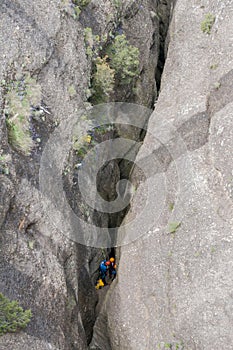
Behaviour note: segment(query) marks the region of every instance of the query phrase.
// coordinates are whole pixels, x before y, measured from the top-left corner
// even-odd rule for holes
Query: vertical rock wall
[[[150,158],[150,165],[153,169],[153,180],[147,182],[150,191],[154,191],[157,199],[151,203],[145,220],[151,219],[151,228],[146,232],[141,232],[142,238],[120,249],[120,264],[117,281],[111,289],[105,306],[110,348],[123,350],[174,349],[210,350],[215,349],[233,349],[232,326],[232,253],[233,249],[232,226],[233,211],[232,198],[232,114],[233,110],[232,75],[233,6],[231,1],[221,1],[177,0],[169,32],[169,42],[168,53],[161,85],[161,92],[149,125],[149,131],[157,141],[148,135],[138,155],[138,160],[148,154],[147,147],[153,152]],[[134,221],[140,213],[140,206],[147,190],[146,183],[141,183],[135,196],[127,220],[134,217]],[[210,27],[209,33],[204,32],[207,15],[214,16],[215,20]],[[134,172],[132,180],[137,181],[138,174]]]
[[[128,91],[115,97],[151,106],[157,93],[155,82],[156,69],[159,55],[159,20],[156,15],[157,1],[92,1],[78,14],[74,2],[68,0],[60,1],[41,0],[36,2],[2,0],[0,6],[1,27],[0,38],[0,81],[1,85],[0,102],[1,111],[0,122],[0,156],[4,155],[4,164],[1,163],[0,186],[0,291],[11,299],[16,299],[23,307],[32,309],[33,317],[26,330],[14,335],[8,334],[0,338],[1,349],[76,349],[85,350],[90,341],[96,316],[95,309],[97,297],[93,282],[102,254],[100,250],[85,247],[70,241],[65,233],[68,229],[65,224],[62,230],[49,224],[43,205],[43,199],[38,189],[41,156],[47,141],[58,125],[81,108],[86,107],[92,68],[86,50],[84,31],[86,27],[91,27],[94,34],[100,36],[116,29],[116,24],[122,27],[130,42],[140,49],[140,75],[135,93]],[[7,129],[7,94],[13,87],[22,98],[26,76],[33,80],[40,91],[40,100],[30,115],[30,131],[34,145],[30,154],[25,154],[12,146]],[[67,178],[67,184],[72,187],[72,173]],[[67,194],[70,201],[77,199],[74,194]],[[51,219],[55,222],[60,219],[55,216]],[[118,165],[114,175],[119,172]]]

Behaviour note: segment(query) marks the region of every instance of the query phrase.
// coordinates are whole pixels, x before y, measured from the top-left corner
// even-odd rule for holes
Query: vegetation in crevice
[[[92,29],[93,28],[87,27],[84,30],[84,40],[86,48],[86,53],[89,58],[94,60],[99,57],[101,56],[100,53],[103,49],[103,48],[106,44],[108,40],[108,34],[102,34],[101,36],[97,34],[98,35],[93,34]]]
[[[78,19],[81,12],[90,2],[92,0],[72,0],[72,2],[75,6],[74,7],[74,18],[77,19]]]
[[[110,100],[114,100],[114,91],[121,86],[126,85],[134,85],[135,79],[139,77],[139,50],[136,46],[131,45],[124,34],[117,35],[112,39],[107,40],[107,38],[101,39],[96,35],[94,38],[89,28],[85,30],[85,39],[87,50],[87,54],[92,60],[93,66],[93,70],[90,89],[91,95],[90,101],[94,104],[109,102]],[[99,44],[101,43],[105,47],[99,46],[98,49],[98,56],[96,49],[95,50],[97,40]]]
[[[23,310],[23,308],[19,306],[19,305],[18,301],[11,301],[2,294],[0,292],[0,336],[6,333],[13,333],[18,331],[26,327],[30,321],[32,316],[31,310]]]
[[[34,113],[33,110],[35,110],[37,106],[39,106],[41,102],[41,89],[39,84],[37,84],[36,80],[29,75],[22,76],[20,79],[11,81],[7,85],[5,82],[5,89],[6,93],[5,98],[5,103],[4,114],[6,118],[6,121],[8,133],[8,140],[12,147],[25,155],[29,155],[33,147],[33,141],[31,136],[30,125],[30,116]]]
[[[86,27],[84,30],[84,40],[86,48],[86,53],[89,58],[92,58],[93,54],[94,41],[94,37],[92,31],[93,30],[89,27]]]
[[[0,174],[10,175],[9,174],[9,165],[8,167],[9,159],[9,155],[3,154],[3,152],[0,148]]]
[[[68,92],[71,99],[72,98],[76,95],[76,90],[74,85],[70,85],[68,88]]]
[[[87,6],[90,2],[92,0],[72,0],[73,3],[81,9],[79,10],[81,10]]]
[[[98,57],[95,61],[95,71],[93,74],[93,80],[92,91],[94,96],[95,102],[95,103],[99,103],[108,102],[110,97],[110,94],[114,91],[115,75],[115,70],[111,68],[110,67],[107,60],[108,60],[108,56],[106,56],[103,58]]]
[[[108,48],[106,52],[109,57],[110,62],[109,63],[110,67],[115,70],[116,79],[119,83],[119,85],[130,84],[133,78],[138,77],[139,73],[139,49],[132,45],[130,45],[124,34],[116,36],[113,42]]]
[[[163,342],[158,344],[156,348],[156,349],[160,350],[164,350],[168,349],[173,350],[184,350],[184,345],[183,341],[179,341],[181,342]]]
[[[210,34],[211,32],[212,27],[215,21],[215,16],[213,14],[209,13],[207,15],[206,13],[205,19],[202,21],[201,26],[201,30],[204,32],[202,33]]]
[[[181,222],[170,222],[168,226],[168,232],[171,233],[175,233],[180,226],[181,226]]]
[[[70,15],[75,19],[78,20],[81,13],[84,8],[89,4],[91,0],[62,0],[61,3],[61,10]]]
[[[110,124],[103,125],[99,126],[93,125],[91,121],[87,118],[84,114],[80,119],[79,123],[75,126],[73,130],[72,149],[74,152],[78,162],[73,167],[78,170],[82,163],[83,159],[87,153],[89,151],[95,146],[103,141],[103,138],[107,137],[112,138],[115,130],[114,126]],[[65,167],[64,175],[68,174],[72,170]]]

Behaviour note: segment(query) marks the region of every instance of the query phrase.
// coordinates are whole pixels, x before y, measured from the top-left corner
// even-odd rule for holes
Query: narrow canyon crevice
[[[172,7],[172,1],[159,1],[156,15],[159,19],[159,25],[155,27],[155,32],[153,35],[155,41],[151,47],[153,53],[154,47],[159,48],[158,53],[157,65],[155,71],[154,81],[155,87],[155,92],[152,100],[147,107],[149,108],[153,106],[159,95],[163,70],[165,64],[167,51],[167,38],[170,20],[172,15],[171,11]],[[107,310],[103,311],[105,300],[108,296],[109,287],[105,287],[104,289],[98,291],[98,302],[96,310],[96,321],[94,326],[93,337],[90,343],[89,349],[94,350],[100,349],[105,350],[111,350],[111,342],[108,338],[107,323]],[[118,159],[118,167],[120,172],[119,179],[124,179],[129,180],[132,169],[135,164],[124,159]],[[130,204],[124,211],[110,215],[109,227],[119,227],[130,207]],[[138,137],[137,141],[143,143],[146,133],[144,129],[138,131]],[[110,256],[117,256],[118,264],[120,263],[119,248],[116,253],[115,248],[112,248],[110,252]],[[133,101],[138,104],[137,98],[134,97]],[[116,279],[113,283],[117,283]]]
[[[91,2],[82,11],[78,20],[75,16],[74,6],[66,6],[43,2],[45,10],[53,14],[44,28],[40,5],[30,8],[24,0],[19,7],[5,0],[1,5],[6,23],[6,29],[12,26],[17,34],[12,36],[6,31],[10,44],[4,47],[6,51],[3,58],[1,76],[1,107],[4,117],[0,121],[1,151],[7,154],[9,175],[5,174],[1,186],[3,213],[1,243],[5,248],[0,262],[2,291],[11,299],[18,299],[25,308],[31,308],[36,319],[26,328],[26,335],[35,337],[40,341],[45,341],[64,349],[83,349],[92,343],[94,327],[108,288],[100,290],[99,300],[94,286],[98,275],[98,264],[104,257],[117,256],[114,248],[102,249],[87,247],[69,241],[59,231],[51,227],[45,228],[47,223],[38,190],[39,186],[39,175],[41,156],[47,141],[63,119],[85,103],[88,105],[88,94],[91,72],[91,59],[87,56],[84,31],[91,28],[94,40],[99,36],[111,36],[124,33],[131,44],[140,49],[139,79],[134,80],[132,85],[123,85],[117,84],[111,101],[122,101],[141,105],[152,109],[158,96],[166,54],[166,39],[170,17],[171,1],[140,0],[123,2],[114,2],[114,12],[108,17],[112,4],[103,0],[99,6]],[[5,104],[8,91],[14,91],[19,81],[23,81],[26,75],[33,77],[43,91],[40,103],[30,108],[29,118],[34,146],[29,156],[14,148],[10,142],[6,121],[8,117]],[[110,228],[119,227],[130,207],[110,215],[91,210],[84,202],[77,188],[78,170],[75,166],[81,162],[81,158],[71,152],[63,173],[63,183],[68,202],[74,213],[87,220],[93,219],[97,226]],[[116,183],[120,180],[129,178],[134,163],[123,159],[116,159],[103,167],[100,172],[97,186],[103,198],[110,201],[116,197]],[[109,139],[122,137],[125,132],[132,136],[137,143],[142,144],[145,136],[145,129],[138,129],[117,127],[104,135]],[[29,180],[31,187],[26,187],[22,180]],[[53,302],[55,294],[60,306]],[[14,273],[7,275],[7,271],[11,271],[11,264]],[[11,256],[11,261],[6,261],[7,256]],[[100,53],[101,49],[95,47],[96,51]],[[48,280],[45,291],[43,285]]]
[[[233,75],[231,53],[233,33],[232,21],[233,7],[232,1],[161,0],[40,0],[35,2],[2,0],[0,4],[0,45],[2,52],[0,56],[0,298],[23,308],[20,312],[28,314],[27,320],[20,323],[14,334],[5,322],[9,308],[0,308],[0,350],[60,350],[199,349],[231,349],[232,283],[231,279],[232,239],[231,231],[233,186],[232,181],[232,89]],[[114,257],[118,266],[116,279],[103,288],[96,289],[100,261]]]

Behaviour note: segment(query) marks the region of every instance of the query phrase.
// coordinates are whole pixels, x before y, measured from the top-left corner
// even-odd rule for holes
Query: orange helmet
[[[111,264],[110,261],[106,261],[105,264],[107,266],[109,266]]]
[[[114,262],[115,260],[112,256],[110,259],[110,262]]]

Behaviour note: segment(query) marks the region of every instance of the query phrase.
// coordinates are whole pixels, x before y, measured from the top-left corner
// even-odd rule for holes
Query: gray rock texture
[[[4,154],[4,167],[0,161],[0,292],[12,299],[18,300],[22,307],[32,309],[33,318],[25,330],[13,335],[8,334],[0,337],[0,349],[26,349],[38,350],[53,349],[76,349],[85,350],[91,340],[96,316],[95,307],[99,299],[94,287],[99,262],[103,256],[103,252],[99,249],[90,248],[79,245],[68,239],[68,226],[62,230],[50,224],[43,204],[44,199],[38,189],[41,155],[51,134],[61,122],[65,122],[68,116],[87,106],[87,102],[92,70],[92,64],[86,53],[84,29],[90,26],[95,35],[108,35],[118,25],[120,20],[124,22],[125,31],[131,42],[137,44],[137,33],[141,27],[143,38],[148,37],[148,42],[139,42],[142,81],[139,85],[138,102],[151,106],[156,92],[154,80],[158,57],[158,22],[150,11],[155,11],[157,4],[148,0],[141,9],[141,2],[128,0],[121,3],[117,1],[93,0],[82,10],[78,18],[74,3],[70,0],[55,1],[47,0],[31,1],[25,0],[19,1],[1,0],[0,8],[0,156]],[[39,114],[30,117],[30,125],[34,146],[30,155],[26,156],[11,146],[7,130],[6,95],[13,82],[21,81],[25,75],[30,75],[41,89],[41,106],[36,106]],[[107,174],[103,172],[106,181],[100,184],[104,196],[111,199],[115,195],[113,183],[108,177],[119,179],[119,166],[115,162],[107,167]],[[73,186],[73,172],[66,177],[67,196],[71,207],[85,217],[83,202]],[[100,216],[99,221],[108,227],[110,221],[109,216]],[[51,219],[57,223],[60,218],[55,214]],[[130,34],[130,30],[134,32],[134,37]],[[48,180],[48,192],[51,184]]]
[[[233,138],[233,5],[231,0],[160,0],[90,1],[78,14],[75,1],[67,0],[58,1],[42,0],[35,2],[2,0],[0,4],[0,223],[0,292],[32,311],[33,317],[26,330],[0,337],[0,349],[65,350],[150,350],[159,349],[212,350],[233,348],[232,318],[233,312],[232,272],[233,178],[232,160]],[[39,191],[39,176],[41,156],[48,140],[54,130],[82,108],[90,108],[89,102],[93,62],[87,53],[84,30],[88,27],[101,38],[92,48],[96,56],[101,53],[102,38],[124,32],[130,43],[138,47],[140,54],[140,77],[136,79],[133,86],[122,87],[111,97],[118,101],[135,102],[150,108],[156,102],[143,146],[141,131],[136,128],[126,128],[120,125],[112,132],[136,140],[139,145],[132,150],[141,169],[121,160],[114,160],[105,165],[99,175],[97,186],[102,197],[110,201],[115,199],[117,181],[130,175],[137,189],[123,224],[135,223],[135,236],[130,236],[126,226],[124,235],[119,237],[126,244],[115,251],[119,265],[117,278],[111,286],[96,292],[94,287],[100,261],[109,251],[83,246],[69,239],[69,222],[62,222],[62,228],[52,224],[61,223],[61,216],[51,207],[51,218],[46,213],[46,200]],[[25,75],[30,75],[41,90],[41,104],[33,107],[39,113],[30,116],[30,130],[34,146],[27,156],[12,146],[7,128],[7,94],[13,83],[23,81]],[[88,221],[93,214],[94,221],[103,227],[114,227],[122,221],[126,211],[111,215],[89,211],[76,188],[77,168],[70,170],[77,160],[72,153],[67,161],[67,173],[64,177],[64,191],[71,208]],[[207,14],[215,16],[214,22],[208,33],[202,32],[201,25]],[[47,181],[48,193],[51,189],[53,178]],[[77,236],[84,234],[77,226]]]
[[[233,5],[231,1],[215,1],[177,0],[174,10],[169,32],[169,47],[161,87],[161,92],[149,124],[149,132],[156,138],[157,142],[148,134],[136,160],[148,157],[145,166],[150,160],[151,176],[147,181],[140,180],[140,174],[134,173],[132,178],[138,185],[138,189],[125,222],[137,221],[149,186],[149,191],[154,191],[156,200],[148,205],[148,216],[144,220],[150,220],[150,230],[144,231],[138,224],[138,230],[143,237],[119,249],[120,264],[117,279],[109,290],[102,312],[96,322],[92,345],[94,349],[148,350],[157,349],[185,349],[194,350],[233,349],[232,318],[232,258],[233,248],[232,225],[233,212],[232,193],[232,155],[233,139],[232,130],[233,96],[232,89],[233,49]],[[202,33],[201,24],[207,13],[215,15],[215,22],[209,34]],[[171,225],[177,226],[172,233]],[[148,149],[152,151],[152,155],[148,156]],[[109,338],[103,340],[105,332]],[[127,243],[127,228],[125,240]]]
[[[0,282],[1,292],[11,299],[16,299],[23,307],[32,309],[33,318],[26,331],[13,336],[6,335],[0,338],[0,349],[8,349],[83,349],[87,348],[88,328],[86,336],[85,329],[89,327],[87,319],[91,318],[92,326],[95,318],[94,309],[97,298],[92,282],[88,262],[92,255],[91,251],[73,244],[60,232],[47,224],[41,198],[37,190],[39,164],[41,152],[57,121],[62,120],[76,108],[80,108],[85,100],[85,91],[88,85],[88,65],[86,57],[82,26],[66,10],[63,2],[43,1],[32,3],[26,1],[16,2],[2,1],[0,5],[1,11],[1,30],[0,37],[1,45],[0,80],[5,82],[1,90],[1,113],[4,108],[7,85],[10,81],[19,80],[24,73],[30,74],[41,87],[43,99],[42,104],[48,112],[34,124],[34,131],[41,140],[40,146],[36,146],[30,157],[25,157],[11,149],[7,141],[7,135],[4,116],[1,114],[1,150],[11,158],[9,176],[1,174],[1,233]],[[79,303],[78,299],[82,297],[83,287],[77,281],[85,269],[90,286],[86,299],[88,307]],[[69,86],[74,86],[76,93],[73,100],[69,93]],[[82,255],[82,263],[77,259]]]

